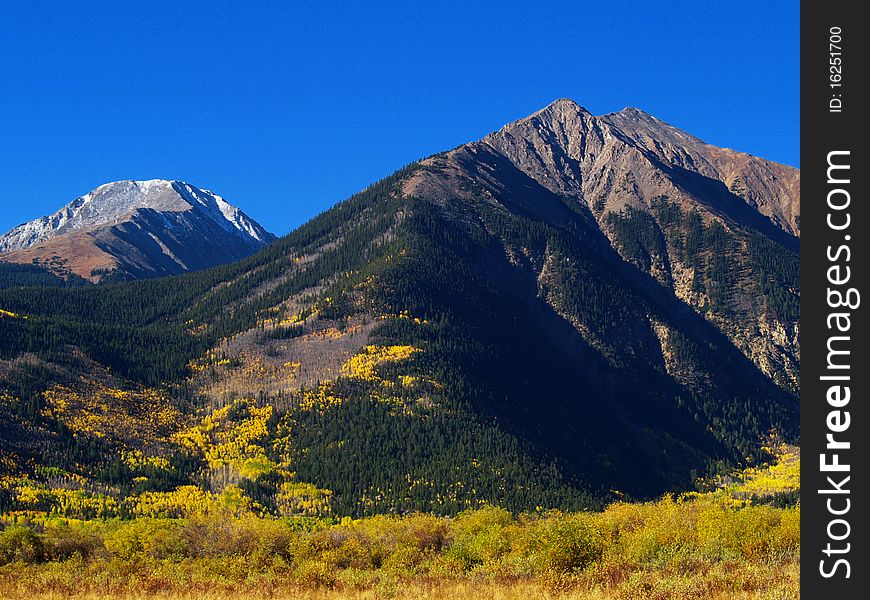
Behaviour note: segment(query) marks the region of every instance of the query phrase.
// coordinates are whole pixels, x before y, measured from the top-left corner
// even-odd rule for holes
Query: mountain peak
[[[521,121],[547,115],[559,121],[564,121],[574,119],[579,116],[591,116],[590,112],[582,106],[573,100],[568,98],[559,98]]]
[[[103,184],[70,202],[54,213],[20,225],[0,237],[0,252],[5,260],[16,262],[42,262],[46,255],[66,258],[69,270],[89,278],[95,268],[111,270],[122,261],[119,257],[106,258],[105,248],[113,248],[127,260],[132,254],[138,258],[136,269],[127,269],[127,273],[166,274],[190,270],[245,256],[276,238],[251,218],[217,194],[178,180],[150,179],[146,180],[122,180]],[[158,268],[151,268],[156,257],[165,264]],[[98,259],[83,261],[85,255],[97,255]],[[77,271],[77,261],[82,263],[82,274]],[[143,251],[143,244],[153,248]],[[92,246],[100,250],[84,250]]]
[[[590,112],[572,99],[568,98],[559,98],[550,103],[545,109],[574,110],[586,113]]]
[[[559,98],[546,106],[525,117],[506,124],[496,134],[500,132],[509,131],[535,123],[545,122],[550,127],[559,124],[562,128],[575,125],[579,121],[592,116],[588,110],[569,98]]]
[[[542,136],[547,137],[554,134],[561,139],[561,143],[568,144],[570,138],[579,132],[587,129],[591,120],[595,118],[590,112],[571,99],[565,98],[560,98],[528,116],[506,124],[501,129],[486,136],[482,141],[497,146],[502,145],[505,137],[512,140],[523,139],[528,140]]]
[[[175,180],[157,179],[151,179],[147,180],[121,180],[104,183],[98,186],[87,195],[110,189],[129,188],[137,189],[145,192],[156,189],[171,187],[173,183],[184,183]]]
[[[625,206],[647,206],[658,196],[687,197],[686,190],[700,181],[695,175],[705,178],[705,185],[716,187],[721,193],[720,216],[741,222],[753,221],[765,231],[772,226],[790,236],[799,236],[799,171],[725,148],[718,148],[638,108],[630,106],[616,112],[595,116],[571,99],[560,98],[530,115],[512,122],[468,146],[472,150],[484,148],[506,159],[526,175],[552,192],[578,198],[603,218],[605,213],[622,211]],[[640,172],[649,173],[648,177],[639,177]],[[776,237],[781,233],[774,231],[769,234]],[[620,176],[624,181],[614,184]]]
[[[661,122],[661,120],[649,113],[639,108],[628,106],[614,114],[622,115],[628,118]]]

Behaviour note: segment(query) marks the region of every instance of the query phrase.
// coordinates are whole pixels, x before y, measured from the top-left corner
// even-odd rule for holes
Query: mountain
[[[276,239],[252,219],[217,195],[180,181],[149,180],[145,181],[121,181],[105,184],[71,202],[53,214],[18,226],[0,237],[0,260],[16,263],[37,264],[57,274],[72,274],[97,281],[110,275],[113,280],[172,275],[213,266],[246,257]]]
[[[750,359],[781,386],[797,391],[799,357],[797,259],[799,228],[799,170],[727,149],[711,146],[633,107],[597,118],[571,100],[561,99],[527,118],[509,124],[479,141],[422,161],[423,169],[403,185],[404,194],[428,197],[458,196],[470,199],[481,192],[501,203],[512,202],[510,209],[539,220],[558,221],[557,212],[568,206],[586,213],[624,259],[651,276],[681,299],[706,315]],[[563,199],[546,209],[532,186],[538,186]],[[707,225],[717,240],[709,245],[698,239]]]
[[[597,117],[569,100],[561,100],[482,139],[407,166],[242,261],[168,279],[149,279],[109,286],[68,288],[28,287],[0,290],[0,463],[10,472],[0,506],[80,514],[97,506],[106,514],[181,514],[191,493],[222,495],[274,514],[363,514],[420,510],[450,513],[487,502],[518,510],[594,507],[618,497],[648,497],[692,487],[696,478],[730,465],[766,460],[763,442],[773,435],[792,441],[798,436],[799,172],[789,167],[711,146],[635,109]]]

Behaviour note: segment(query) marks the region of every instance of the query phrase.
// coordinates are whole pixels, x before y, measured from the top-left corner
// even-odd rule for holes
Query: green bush
[[[489,506],[460,513],[452,525],[452,543],[446,553],[455,558],[466,572],[480,565],[486,565],[497,562],[511,550],[511,543],[506,529],[513,521],[512,515],[504,509]]]
[[[190,543],[182,535],[182,525],[177,521],[162,519],[140,518],[135,520],[118,524],[105,533],[104,544],[109,553],[122,559],[149,558],[159,559],[174,558],[179,558],[190,555]]]
[[[92,527],[78,526],[71,526],[67,523],[45,527],[42,538],[46,560],[66,561],[76,555],[86,559],[100,556],[106,553],[102,535]]]
[[[337,580],[336,574],[331,564],[327,560],[319,559],[307,559],[302,562],[296,567],[295,574],[295,581],[300,585],[304,587],[333,587]]]
[[[7,564],[13,562],[35,563],[44,559],[42,539],[28,527],[13,525],[0,532],[0,564]]]
[[[602,558],[605,550],[605,537],[600,526],[595,523],[595,515],[579,513],[575,514],[557,514],[541,520],[534,529],[532,547],[538,572],[542,574],[571,574],[579,572]]]

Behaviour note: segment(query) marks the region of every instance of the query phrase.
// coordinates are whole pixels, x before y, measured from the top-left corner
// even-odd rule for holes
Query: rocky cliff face
[[[134,278],[174,274],[203,268],[242,258],[256,251],[275,238],[251,218],[219,196],[181,181],[150,180],[146,181],[122,181],[106,184],[73,201],[51,215],[20,225],[0,237],[0,260],[22,263],[38,263],[58,272],[70,272],[96,281],[110,274],[117,278]]]
[[[423,161],[424,168],[404,183],[405,194],[438,199],[481,196],[545,220],[563,220],[569,209],[587,213],[623,258],[647,273],[716,325],[737,347],[779,385],[793,392],[798,389],[799,354],[797,257],[800,209],[799,170],[732,150],[714,147],[635,108],[596,117],[574,102],[564,98],[473,143]],[[527,183],[509,175],[513,167],[563,201],[557,204],[543,202]]]

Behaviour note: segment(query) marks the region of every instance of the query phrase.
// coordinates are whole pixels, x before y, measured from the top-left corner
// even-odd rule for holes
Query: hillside
[[[789,441],[798,436],[798,171],[710,146],[634,109],[597,118],[571,101],[561,100],[482,139],[406,167],[240,262],[180,276],[93,287],[31,287],[0,290],[0,365],[3,508],[96,516],[179,516],[196,496],[232,497],[264,515],[353,515],[420,510],[448,514],[489,502],[512,510],[593,508],[621,496],[644,498],[691,488],[696,478],[727,466],[766,458],[761,442],[773,429]]]

